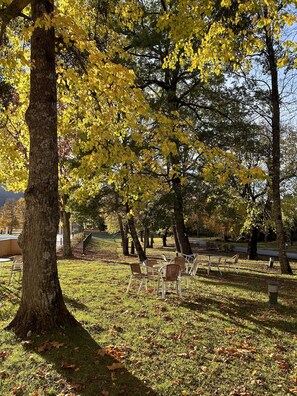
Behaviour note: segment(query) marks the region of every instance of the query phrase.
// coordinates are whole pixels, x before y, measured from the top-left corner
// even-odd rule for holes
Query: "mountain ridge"
[[[0,184],[0,208],[4,204],[6,200],[11,199],[17,200],[22,197],[23,197],[23,193],[15,193],[11,191],[6,191]]]

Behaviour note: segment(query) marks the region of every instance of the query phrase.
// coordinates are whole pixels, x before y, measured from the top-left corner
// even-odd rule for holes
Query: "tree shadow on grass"
[[[7,301],[14,305],[18,305],[20,300],[21,294],[21,284],[19,284],[15,287],[16,286],[13,287],[9,286],[9,287],[4,284],[0,284],[0,303],[3,304]]]
[[[252,292],[263,293],[267,294],[268,287],[267,284],[269,281],[276,280],[279,284],[279,288],[282,292],[283,296],[289,298],[292,294],[296,296],[297,284],[297,278],[290,279],[279,276],[273,276],[265,274],[252,273],[237,273],[239,274],[228,272],[230,273],[223,273],[223,277],[216,276],[212,277],[204,276],[199,276],[198,280],[206,284],[207,283],[213,283],[214,279],[221,286],[233,287],[238,289],[247,290]]]
[[[84,396],[121,396],[156,396],[158,394],[124,368],[125,361],[128,357],[129,351],[111,347],[105,349],[101,348],[85,329],[81,325],[71,328],[33,339],[32,343],[26,344],[26,348],[39,354],[65,379],[61,383],[62,390],[66,394],[70,394]]]
[[[65,303],[69,305],[73,308],[85,311],[90,309],[85,305],[86,304],[81,303],[76,300],[72,298],[68,297],[64,294],[63,296],[64,300]]]
[[[188,309],[216,317],[223,320],[227,321],[229,325],[233,325],[244,328],[249,327],[249,323],[257,326],[256,332],[262,327],[266,331],[270,331],[277,329],[289,333],[296,333],[297,324],[297,320],[293,321],[292,318],[297,318],[297,308],[295,303],[288,306],[279,303],[275,305],[270,305],[268,301],[268,294],[267,301],[250,299],[231,294],[229,289],[225,296],[222,289],[216,293],[206,297],[201,295],[195,291],[187,301],[186,296],[181,305]],[[238,284],[221,280],[220,286],[236,287],[250,290],[254,292],[259,292],[267,294],[267,283],[265,285],[265,291],[262,285],[252,285],[239,282]],[[294,281],[288,281],[293,288],[294,286]],[[211,282],[210,279],[204,283]]]

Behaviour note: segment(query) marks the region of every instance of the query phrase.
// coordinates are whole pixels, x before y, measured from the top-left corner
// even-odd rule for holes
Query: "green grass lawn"
[[[183,289],[184,299],[180,300],[172,291],[164,301],[153,290],[153,284],[136,296],[137,284],[128,295],[125,294],[130,273],[128,262],[137,262],[137,257],[123,258],[118,240],[107,239],[93,242],[85,258],[59,261],[59,274],[66,304],[81,326],[73,329],[62,329],[58,332],[35,337],[31,336],[25,341],[17,340],[13,333],[3,330],[16,313],[21,292],[20,285],[16,280],[11,286],[7,286],[8,272],[2,280],[7,282],[0,285],[0,320],[1,324],[0,359],[0,396],[80,395],[87,396],[199,395],[268,396],[297,394],[297,276],[284,276],[266,271],[266,262],[248,262],[240,259],[240,270],[238,274],[233,271],[224,271],[222,278],[215,269],[208,277],[204,267],[198,271],[197,282],[191,282],[189,290]],[[280,279],[279,305],[273,306],[268,304],[267,283],[268,279]],[[173,248],[163,249],[149,249],[149,256],[160,256],[161,252],[173,256]],[[297,273],[297,264],[293,263],[294,272]]]

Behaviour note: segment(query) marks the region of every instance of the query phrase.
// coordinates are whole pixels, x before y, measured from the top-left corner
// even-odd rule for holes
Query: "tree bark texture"
[[[135,253],[135,248],[133,240],[132,239],[130,247],[130,251],[131,255],[134,255]]]
[[[121,236],[122,244],[122,251],[124,256],[129,256],[129,247],[128,230],[128,226],[127,222],[123,223],[123,220],[120,214],[118,214],[118,219]]]
[[[147,227],[145,227],[144,230],[144,238],[143,242],[144,248],[145,249],[149,248],[149,241],[150,229]]]
[[[128,215],[128,223],[130,231],[131,236],[136,250],[139,257],[139,259],[141,262],[146,260],[147,258],[139,240],[136,229],[135,225],[134,218],[132,215]]]
[[[266,31],[266,43],[268,60],[271,80],[271,96],[272,118],[272,186],[273,208],[273,212],[275,221],[278,247],[280,265],[282,274],[293,274],[286,252],[286,241],[284,228],[282,218],[281,200],[280,191],[280,102],[278,82],[278,72],[276,55],[273,43],[273,39],[268,31]]]
[[[167,247],[167,232],[165,232],[162,236],[162,245],[163,247]]]
[[[179,177],[175,177],[172,181],[173,190],[174,196],[174,216],[176,229],[176,233],[179,245],[179,251],[184,254],[188,255],[192,254],[192,251],[186,231],[184,220],[183,205],[183,200],[181,188],[181,183]]]
[[[173,234],[175,242],[176,251],[178,252],[182,252],[181,251],[178,238],[176,228],[176,226],[173,226]]]
[[[55,59],[55,37],[53,28],[46,29],[36,28],[32,34],[31,43],[31,64],[35,66],[31,68],[30,85],[30,103],[26,115],[30,136],[29,179],[25,194],[26,208],[24,229],[21,241],[23,252],[24,271],[22,285],[22,296],[20,306],[16,316],[9,326],[19,337],[25,337],[29,331],[34,332],[44,332],[60,326],[76,324],[75,320],[68,311],[64,302],[58,278],[56,255],[56,237],[58,229],[59,214],[58,191],[58,161],[57,138],[57,105]],[[32,16],[33,22],[54,10],[53,1],[47,0],[32,0]]]
[[[248,245],[247,256],[249,260],[257,260],[258,258],[257,251],[258,233],[258,228],[254,227],[253,226],[251,233],[248,243]]]

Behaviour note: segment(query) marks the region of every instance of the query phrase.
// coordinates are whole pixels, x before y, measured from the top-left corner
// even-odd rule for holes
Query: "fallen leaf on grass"
[[[176,333],[171,335],[170,338],[174,340],[182,340],[184,338],[184,334],[180,332],[181,333]]]
[[[283,355],[276,353],[271,353],[269,356],[275,361],[278,363],[280,369],[287,371],[290,369],[290,365],[286,362],[283,356]]]
[[[279,363],[279,367],[281,370],[288,371],[290,368],[290,366],[287,362],[283,361],[281,362],[277,362]]]
[[[24,393],[26,388],[26,385],[24,384],[22,384],[18,386],[12,388],[12,391],[13,395],[18,396],[22,396],[26,393]]]
[[[126,357],[126,352],[125,347],[121,347],[121,348],[114,346],[109,346],[106,348],[101,348],[96,351],[96,355],[101,356],[110,356],[115,359],[120,361],[124,361]]]
[[[113,371],[118,369],[122,369],[123,367],[123,365],[119,362],[116,362],[112,363],[112,365],[108,366],[107,365],[108,370]]]
[[[67,363],[63,363],[61,366],[61,368],[67,369],[71,369],[75,371],[79,371],[80,369],[74,364]]]
[[[230,360],[233,360],[241,357],[248,356],[252,353],[252,354],[256,352],[256,349],[252,347],[249,347],[245,346],[245,348],[240,348],[230,347],[224,348],[226,347],[221,347],[216,350],[217,354],[225,357]]]
[[[108,354],[106,350],[107,349],[101,348],[96,351],[96,355],[100,356],[102,357],[107,355]]]
[[[64,346],[64,343],[56,342],[58,341],[55,341],[51,342],[52,347],[56,348],[60,348],[60,347]]]
[[[3,360],[7,358],[11,353],[12,352],[6,351],[0,351],[0,359]]]
[[[102,396],[109,396],[109,392],[105,390],[102,391]]]
[[[65,343],[60,343],[56,341],[51,341],[53,342],[47,341],[44,342],[44,343],[40,345],[37,349],[37,352],[42,353],[40,352],[45,352],[51,350],[53,348],[59,348],[65,345],[63,344]]]
[[[9,377],[9,376],[8,372],[4,371],[0,371],[0,378],[3,379]]]
[[[71,383],[69,383],[69,387],[74,390],[79,391],[81,391],[83,389],[83,385],[79,384]]]
[[[289,388],[289,391],[294,394],[297,394],[297,386],[296,386],[292,388]]]
[[[187,353],[179,353],[177,356],[184,358],[188,358],[187,359],[189,358],[189,354]]]

